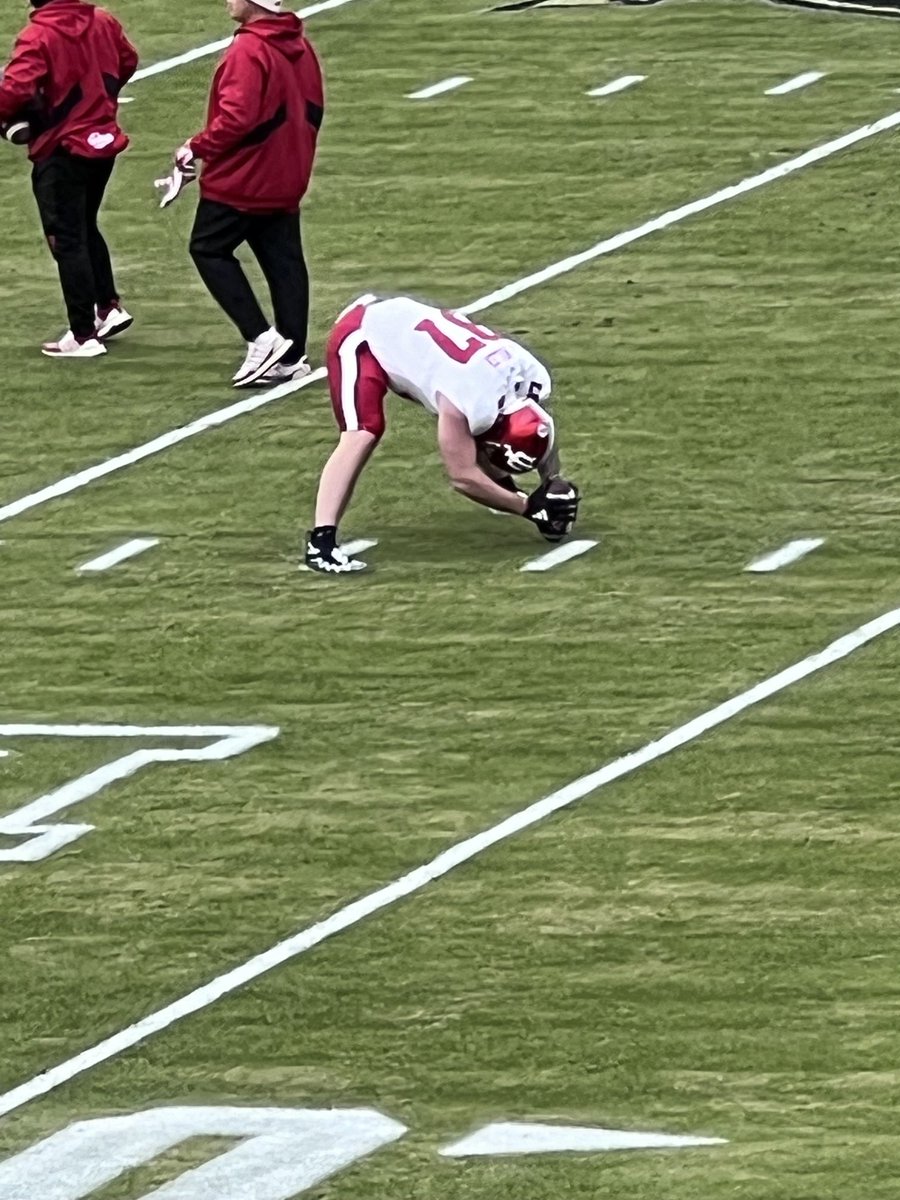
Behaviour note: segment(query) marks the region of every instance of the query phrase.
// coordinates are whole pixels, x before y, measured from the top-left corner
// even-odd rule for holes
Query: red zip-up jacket
[[[129,141],[117,123],[119,91],[135,72],[139,56],[117,20],[105,10],[81,0],[53,0],[32,12],[29,24],[18,37],[10,61],[0,80],[0,122],[17,116],[25,110],[34,131],[28,154],[33,161],[45,158],[59,148],[85,158],[110,158],[125,149]]]
[[[199,182],[202,196],[245,212],[296,212],[309,184],[325,105],[321,70],[314,48],[305,36],[302,22],[291,13],[257,20],[241,26],[216,71],[210,96],[206,128],[189,142],[203,166]]]

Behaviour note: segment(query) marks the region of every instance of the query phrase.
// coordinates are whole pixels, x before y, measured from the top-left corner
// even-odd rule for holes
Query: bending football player
[[[385,431],[385,400],[389,391],[417,403],[437,418],[438,447],[453,488],[478,504],[524,517],[550,542],[559,542],[572,530],[578,515],[579,495],[577,487],[561,478],[553,419],[542,405],[551,392],[551,379],[545,367],[518,343],[455,314],[403,297],[380,300],[368,295],[344,310],[333,329],[327,345],[327,370],[333,406],[341,432],[339,442],[322,471],[317,497],[314,527],[308,535],[305,564],[315,571],[338,574],[364,570],[366,563],[346,555],[339,546],[338,527],[358,479]],[[517,488],[516,476],[537,469],[541,482],[529,496]]]

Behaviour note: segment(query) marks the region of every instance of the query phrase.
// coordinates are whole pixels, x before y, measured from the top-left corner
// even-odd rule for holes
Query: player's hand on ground
[[[580,501],[580,494],[575,484],[560,478],[556,478],[547,482],[542,482],[539,486],[528,498],[525,514],[525,518],[532,522],[547,542],[556,543],[561,542],[572,530],[577,520]]]
[[[345,574],[367,570],[368,564],[361,560],[349,556],[337,545],[334,531],[323,532],[315,529],[307,535],[307,543],[305,555],[305,566],[311,570],[327,574]]]

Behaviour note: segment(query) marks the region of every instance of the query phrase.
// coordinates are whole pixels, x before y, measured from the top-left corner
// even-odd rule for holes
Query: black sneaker
[[[317,572],[329,574],[343,574],[367,570],[367,564],[361,560],[350,557],[336,544],[336,530],[331,527],[310,531],[307,536],[307,543],[305,555],[305,566],[309,569]]]

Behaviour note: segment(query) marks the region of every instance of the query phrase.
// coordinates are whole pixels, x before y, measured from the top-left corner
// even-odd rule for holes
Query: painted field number
[[[113,783],[125,779],[154,764],[221,761],[237,756],[278,736],[279,728],[266,726],[187,726],[57,725],[0,725],[0,738],[51,737],[128,740],[143,739],[201,739],[209,744],[198,747],[159,747],[138,749],[117,757],[0,818],[0,837],[12,840],[12,845],[0,845],[0,863],[37,863],[94,830],[94,825],[56,822],[47,824],[49,818],[89,799]],[[6,1199],[0,1191],[0,1200]]]
[[[344,1110],[181,1106],[153,1108],[130,1115],[77,1122],[0,1164],[0,1197],[4,1200],[86,1200],[128,1171],[147,1164],[194,1137],[233,1138],[238,1144],[137,1200],[289,1200],[399,1139],[407,1132],[406,1126],[370,1108]],[[603,1129],[503,1122],[489,1126],[439,1152],[446,1157],[635,1149],[653,1149],[724,1144],[718,1139],[634,1133]]]
[[[288,1200],[402,1136],[406,1127],[371,1109],[319,1110],[225,1107],[160,1107],[131,1115],[77,1122],[0,1165],[0,1196],[5,1200],[84,1200],[129,1170],[139,1167],[196,1136],[238,1138],[240,1144],[139,1199],[146,1200]]]

